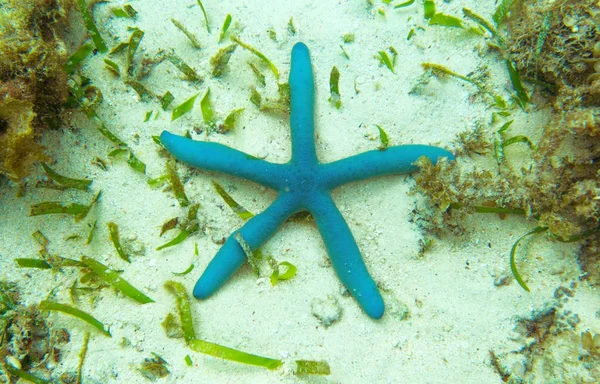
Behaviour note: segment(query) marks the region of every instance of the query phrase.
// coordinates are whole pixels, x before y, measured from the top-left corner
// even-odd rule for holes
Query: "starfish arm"
[[[160,137],[160,139],[165,148],[179,160],[185,163],[204,170],[220,172],[244,178],[275,189],[279,189],[280,185],[279,180],[282,180],[286,172],[286,165],[270,163],[224,145],[217,143],[197,141],[163,131]]]
[[[454,155],[448,151],[444,149],[432,146],[422,145],[402,145],[390,147],[384,150],[374,150],[366,152],[323,165],[323,179],[326,186],[331,189],[346,183],[356,181],[367,179],[373,177],[391,174],[402,174],[414,172],[420,169],[413,163],[422,156],[428,157],[434,165],[442,156],[454,161]]]
[[[301,164],[307,162],[314,164],[317,162],[314,139],[314,82],[309,51],[306,45],[302,43],[298,43],[293,46],[291,57],[291,66],[289,79],[291,103],[290,118],[292,145],[292,161],[296,162]]]
[[[323,239],[333,266],[339,278],[358,302],[367,315],[378,320],[384,313],[384,302],[375,282],[370,275],[362,258],[359,249],[345,220],[328,194],[322,194],[312,202],[310,209]]]
[[[258,249],[279,227],[289,216],[298,210],[298,202],[290,194],[283,194],[278,197],[266,210],[250,219],[237,231],[230,235],[226,241],[208,265],[194,287],[193,294],[197,299],[206,299],[218,290],[235,272],[247,259],[246,255],[242,247],[234,237],[238,231],[252,252]]]

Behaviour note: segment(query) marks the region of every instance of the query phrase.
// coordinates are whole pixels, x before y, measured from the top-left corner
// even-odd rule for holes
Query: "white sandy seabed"
[[[515,328],[519,318],[526,318],[555,303],[554,292],[559,286],[570,286],[580,273],[575,260],[577,245],[556,245],[540,237],[528,246],[528,263],[520,264],[533,292],[527,293],[515,283],[497,287],[494,282],[510,275],[508,260],[510,245],[535,225],[520,217],[470,216],[465,223],[466,234],[437,239],[424,256],[419,257],[419,241],[428,235],[411,222],[419,194],[408,194],[414,182],[410,176],[390,176],[344,186],[332,194],[357,240],[369,270],[384,291],[388,310],[380,321],[368,318],[344,291],[329,263],[320,235],[312,222],[288,222],[264,245],[263,252],[298,266],[297,276],[273,287],[245,266],[209,301],[191,301],[196,331],[199,338],[253,353],[278,358],[328,361],[332,373],[325,377],[297,377],[285,369],[275,371],[224,361],[190,351],[181,339],[168,339],[161,325],[167,313],[175,311],[174,298],[162,287],[166,280],[177,280],[190,289],[220,246],[219,242],[243,223],[225,204],[209,182],[216,179],[243,206],[254,213],[264,210],[275,197],[274,192],[233,177],[178,166],[189,200],[202,204],[199,215],[203,229],[176,247],[155,251],[171,234],[159,237],[160,226],[169,219],[186,215],[170,192],[148,187],[147,180],[165,173],[165,158],[150,137],[166,130],[180,134],[202,126],[199,99],[210,86],[213,107],[221,116],[236,108],[245,108],[235,130],[229,134],[193,135],[196,139],[219,142],[274,162],[285,162],[291,156],[288,118],[261,112],[248,101],[250,87],[257,82],[247,62],[260,63],[250,52],[238,47],[223,78],[210,78],[208,61],[224,43],[218,45],[219,30],[227,14],[233,15],[232,30],[276,64],[285,80],[289,70],[291,47],[302,40],[311,50],[316,83],[316,144],[321,161],[328,162],[378,147],[377,123],[387,131],[391,145],[415,143],[450,147],[457,133],[490,121],[491,111],[482,101],[472,99],[473,86],[454,80],[431,79],[417,94],[408,94],[423,71],[421,62],[437,62],[465,75],[487,65],[491,83],[504,93],[510,88],[505,66],[495,53],[488,52],[484,38],[461,30],[427,25],[421,1],[399,10],[378,1],[373,8],[363,1],[262,2],[258,0],[204,2],[213,31],[208,35],[199,6],[193,1],[166,2],[149,0],[130,2],[139,13],[135,20],[113,18],[109,10],[119,2],[96,4],[93,15],[110,46],[129,39],[129,25],[145,31],[136,59],[151,57],[161,49],[173,50],[207,79],[200,85],[184,81],[176,68],[166,61],[153,70],[145,84],[158,95],[168,90],[176,97],[174,105],[200,92],[194,111],[171,123],[170,111],[143,123],[146,112],[160,110],[159,102],[142,102],[134,91],[104,69],[103,54],[94,55],[81,69],[103,93],[104,99],[97,111],[108,127],[132,147],[135,154],[148,165],[146,177],[133,171],[122,161],[111,162],[106,172],[91,164],[96,157],[104,158],[114,148],[84,116],[75,115],[68,126],[43,138],[59,173],[93,179],[92,191],[102,191],[102,198],[86,220],[77,224],[67,216],[28,217],[30,204],[52,200],[90,201],[92,194],[29,188],[25,197],[17,198],[17,188],[0,189],[0,266],[3,279],[17,283],[26,304],[35,304],[52,293],[51,299],[70,304],[68,288],[79,275],[77,271],[54,272],[16,269],[13,258],[35,256],[39,247],[30,236],[37,228],[51,240],[49,252],[76,259],[83,253],[124,272],[121,276],[157,301],[143,306],[106,288],[95,301],[81,300],[78,305],[110,326],[113,337],[108,338],[74,318],[51,312],[52,325],[69,329],[72,337],[59,369],[75,371],[85,330],[92,334],[84,368],[84,383],[144,383],[136,367],[153,352],[165,358],[171,373],[157,383],[448,383],[502,383],[490,360],[492,350],[509,374],[524,371],[522,349],[528,342]],[[575,312],[581,321],[577,332],[600,327],[592,290],[580,283],[563,309]],[[108,236],[107,221],[117,222],[122,237],[137,249],[130,265],[118,258]],[[455,0],[437,4],[438,11],[459,16],[463,6],[489,18],[495,7],[494,1],[463,2]],[[338,302],[342,318],[327,328],[312,314],[311,304],[332,297]],[[514,132],[540,127],[545,114],[535,110],[526,115],[515,111]],[[331,67],[340,69],[341,110],[328,103]],[[393,45],[398,53],[395,75],[377,60],[377,52]],[[98,228],[92,245],[66,240],[71,233],[87,233],[87,224],[97,219]],[[169,19],[176,18],[200,39],[202,49],[196,49]],[[261,66],[267,77],[266,95],[276,96],[275,80],[267,68]],[[355,42],[342,45],[351,59],[345,58],[340,47],[345,33],[354,33]],[[182,278],[171,273],[185,270],[193,262],[196,269]],[[578,376],[566,366],[560,371],[564,380]],[[30,178],[31,184],[43,175],[38,169]],[[290,16],[298,33],[288,33]],[[189,354],[194,364],[190,368],[183,360]],[[551,365],[554,352],[544,351]],[[276,41],[269,38],[269,29],[276,32]],[[198,244],[199,256],[194,256],[194,244]],[[120,346],[125,337],[132,346]]]

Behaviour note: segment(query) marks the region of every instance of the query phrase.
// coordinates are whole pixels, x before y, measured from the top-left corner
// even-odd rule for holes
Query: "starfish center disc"
[[[314,167],[293,167],[288,174],[285,186],[285,191],[297,195],[300,199],[307,197],[317,189],[318,189],[318,170]]]

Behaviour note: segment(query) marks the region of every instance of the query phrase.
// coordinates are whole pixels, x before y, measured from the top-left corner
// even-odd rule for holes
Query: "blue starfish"
[[[292,50],[289,80],[291,95],[291,106],[290,117],[292,144],[292,157],[288,163],[276,164],[260,159],[218,143],[196,141],[164,131],[160,138],[166,149],[182,162],[206,170],[221,172],[247,179],[277,190],[279,196],[266,210],[252,218],[229,237],[207,267],[195,285],[193,295],[199,299],[206,299],[221,287],[247,259],[245,252],[234,237],[238,232],[252,251],[258,249],[291,214],[302,211],[310,211],[321,234],[332,264],[339,278],[369,317],[379,319],[384,313],[384,302],[375,282],[369,274],[349,228],[330,195],[331,190],[343,184],[382,175],[411,173],[419,169],[413,163],[423,155],[436,164],[439,157],[455,158],[450,152],[437,147],[422,145],[406,145],[390,147],[384,150],[373,150],[330,163],[322,164],[317,159],[314,141],[314,82],[308,48],[302,43],[297,43]]]

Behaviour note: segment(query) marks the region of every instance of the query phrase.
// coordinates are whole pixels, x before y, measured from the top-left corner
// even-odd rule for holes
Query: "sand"
[[[17,197],[17,188],[5,180],[0,191],[0,267],[2,278],[17,283],[25,303],[33,305],[46,298],[70,304],[69,287],[80,275],[76,269],[59,272],[16,269],[14,258],[36,256],[39,247],[30,235],[37,229],[50,239],[49,253],[75,258],[85,254],[123,272],[123,277],[156,301],[143,306],[109,289],[102,290],[95,301],[84,298],[76,304],[110,326],[113,337],[109,339],[77,319],[51,312],[52,325],[67,328],[72,335],[58,371],[75,371],[84,332],[92,333],[84,368],[84,383],[146,383],[136,367],[153,352],[167,360],[170,373],[158,383],[448,383],[502,383],[502,379],[491,364],[490,350],[499,355],[506,372],[518,374],[525,360],[519,352],[530,341],[515,329],[519,320],[555,304],[554,291],[561,286],[568,287],[580,274],[575,257],[579,244],[557,244],[539,236],[526,248],[528,262],[519,264],[533,292],[527,294],[511,277],[508,260],[511,245],[536,225],[522,217],[468,216],[463,235],[438,237],[424,254],[419,254],[420,240],[433,237],[415,225],[413,211],[423,196],[408,193],[415,184],[411,176],[391,176],[346,185],[332,194],[354,235],[370,271],[383,290],[388,309],[382,320],[371,320],[344,291],[329,263],[321,237],[312,222],[288,222],[263,246],[263,252],[298,266],[297,276],[273,286],[244,266],[219,292],[206,301],[192,300],[192,311],[198,338],[273,358],[323,360],[330,364],[332,374],[322,377],[292,376],[289,367],[274,371],[221,360],[190,351],[182,339],[167,338],[161,324],[168,312],[175,312],[175,300],[162,286],[167,279],[183,283],[189,290],[220,246],[219,241],[244,224],[213,189],[210,180],[216,180],[244,207],[257,214],[275,199],[274,192],[241,179],[177,166],[190,201],[202,204],[198,215],[203,229],[175,247],[160,251],[154,249],[175,235],[173,231],[159,237],[161,225],[172,218],[186,215],[169,190],[148,187],[147,180],[165,174],[165,157],[150,137],[166,130],[180,135],[203,125],[198,100],[192,112],[171,123],[171,113],[162,111],[158,102],[143,102],[134,91],[104,69],[103,55],[97,54],[80,69],[102,92],[104,99],[97,111],[110,130],[124,140],[147,166],[146,176],[135,172],[123,161],[110,161],[106,155],[115,147],[82,115],[76,113],[66,127],[42,138],[57,171],[68,176],[93,178],[92,191],[102,191],[101,199],[86,219],[77,223],[67,216],[28,217],[30,204],[52,200],[89,202],[94,193],[32,188],[43,175],[39,168],[30,177],[25,197]],[[155,68],[144,82],[157,95],[169,90],[176,98],[174,105],[210,87],[214,110],[222,117],[235,108],[245,108],[235,129],[229,134],[192,134],[195,139],[219,142],[273,162],[286,162],[290,155],[289,124],[285,115],[262,113],[247,100],[256,79],[247,62],[260,63],[249,51],[237,47],[225,76],[210,78],[208,61],[223,44],[216,43],[226,14],[233,16],[231,31],[266,55],[280,69],[282,81],[288,77],[292,44],[302,40],[310,49],[316,81],[316,143],[319,159],[325,163],[378,147],[377,123],[386,130],[391,145],[418,143],[452,148],[451,142],[459,132],[490,122],[491,108],[479,98],[474,98],[474,86],[456,80],[433,78],[416,93],[409,94],[423,73],[421,62],[435,62],[465,75],[487,66],[491,83],[507,96],[510,86],[504,63],[486,48],[485,39],[466,31],[427,25],[420,2],[399,10],[377,1],[372,8],[364,1],[327,1],[263,2],[257,0],[204,2],[213,31],[208,35],[199,6],[193,1],[167,2],[148,0],[129,3],[139,12],[135,20],[113,18],[109,10],[121,2],[98,3],[93,14],[110,47],[129,38],[128,26],[135,26],[146,32],[135,60],[172,50],[206,78],[202,86],[183,80],[180,72],[167,61]],[[580,284],[566,307],[578,313],[582,330],[598,328],[597,302],[590,288]],[[460,16],[464,6],[488,18],[495,9],[492,1],[451,1],[437,4],[438,12]],[[513,131],[539,135],[546,113],[535,108],[528,114],[515,110]],[[137,248],[130,265],[118,258],[108,236],[107,221],[118,223],[121,237]],[[311,303],[333,297],[342,311],[340,320],[326,327],[312,314]],[[331,67],[340,69],[341,110],[328,103]],[[398,53],[395,74],[379,63],[377,52],[393,45]],[[175,18],[199,38],[203,48],[197,50],[169,19]],[[86,246],[85,239],[66,240],[72,234],[86,235],[92,221],[99,223],[92,243]],[[266,67],[260,66],[267,78],[266,96],[276,98],[275,80]],[[339,48],[345,33],[353,33],[356,41],[343,45],[350,59]],[[107,172],[91,164],[96,156],[108,162]],[[172,274],[186,269],[193,262],[195,269],[183,278]],[[160,111],[160,115],[143,123],[146,111]],[[290,16],[298,33],[287,33]],[[566,366],[563,378],[578,377]],[[194,363],[188,368],[183,359],[188,354]],[[269,39],[269,30],[276,31],[276,40]],[[509,277],[507,286],[494,284]],[[131,345],[121,346],[124,337]]]

